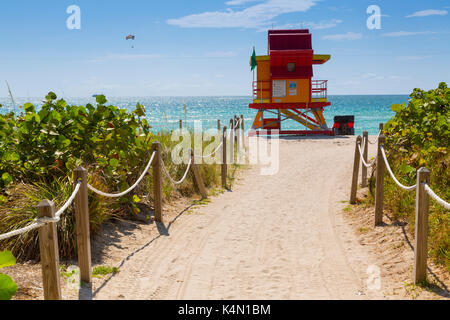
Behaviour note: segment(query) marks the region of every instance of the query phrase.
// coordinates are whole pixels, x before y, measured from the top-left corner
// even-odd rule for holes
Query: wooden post
[[[240,121],[239,117],[236,116],[236,122],[238,123],[236,133],[236,145],[237,147],[236,163],[240,164],[241,152],[241,128],[241,124],[238,122]]]
[[[379,125],[379,129],[381,132],[382,134],[382,132],[384,128],[384,127],[383,123],[380,123]]]
[[[180,118],[179,123],[179,127],[181,131],[182,128],[182,121]]]
[[[221,130],[221,123],[219,118],[217,121],[217,128],[220,134]]]
[[[430,177],[430,171],[426,168],[422,167],[417,172],[416,202],[415,221],[415,241],[414,254],[415,254],[413,275],[415,285],[426,280],[427,262],[427,249],[428,227],[428,221],[429,199],[428,194],[424,187],[424,183],[429,183]]]
[[[368,164],[368,131],[364,131],[363,134],[364,149],[363,152],[363,158],[366,164],[367,162]],[[368,168],[364,165],[362,163],[362,180],[361,185],[363,188],[367,187],[367,172]]]
[[[153,151],[156,152],[154,160],[152,165],[153,169],[154,197],[154,202],[155,220],[159,222],[163,223],[162,206],[162,188],[161,165],[161,147],[159,141],[155,141],[152,146]]]
[[[39,233],[39,243],[41,260],[43,284],[44,296],[44,300],[62,300],[60,281],[59,264],[58,242],[57,231],[57,227],[55,222],[50,222],[39,228],[38,235]],[[54,203],[48,200],[44,200],[37,206],[38,218],[55,218],[55,208]]]
[[[237,144],[238,135],[237,131],[239,130],[238,119],[238,118],[235,114],[234,116],[234,133],[235,141]]]
[[[241,119],[241,127],[242,141],[243,147],[245,150],[245,132],[244,121],[244,117],[242,113],[240,117]]]
[[[384,146],[386,139],[384,135],[380,135],[378,139],[377,167],[376,168],[376,183],[375,206],[375,225],[377,226],[382,224],[383,211],[384,191],[384,186],[385,164],[381,150],[381,146]]]
[[[355,204],[356,202],[356,198],[358,179],[360,160],[360,154],[358,148],[361,144],[362,138],[361,136],[358,136],[356,140],[355,147],[354,161],[353,168],[352,180],[350,198],[350,204]]]
[[[89,209],[87,179],[87,170],[79,166],[74,172],[74,182],[75,186],[81,180],[81,186],[74,200],[75,208],[77,240],[78,262],[80,270],[80,280],[86,283],[92,283],[91,253],[90,234]]]
[[[232,119],[230,119],[230,145],[229,147],[230,151],[229,156],[230,162],[228,163],[234,163],[234,144],[235,140],[234,139],[234,129],[235,131],[234,124],[234,120]]]
[[[221,171],[222,187],[225,188],[226,188],[227,184],[227,129],[226,125],[223,129],[222,140],[223,141],[222,146],[222,162]]]
[[[207,199],[208,196],[207,195],[206,189],[202,178],[199,171],[197,164],[195,162],[195,157],[194,152],[191,148],[192,166],[192,168],[197,185],[199,189],[199,191],[203,199]]]

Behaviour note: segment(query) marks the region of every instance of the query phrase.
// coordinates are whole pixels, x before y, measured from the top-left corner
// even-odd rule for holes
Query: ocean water
[[[179,119],[183,120],[183,125],[192,128],[195,120],[201,120],[204,129],[217,128],[217,120],[220,119],[222,125],[228,125],[231,118],[235,115],[244,115],[245,129],[250,129],[257,111],[248,107],[252,97],[228,97],[130,97],[110,98],[107,102],[132,111],[138,102],[142,103],[146,109],[146,116],[151,126],[156,130],[163,128],[168,129],[176,129],[179,125]],[[366,129],[370,135],[378,134],[379,123],[388,121],[394,114],[389,107],[393,104],[407,103],[409,97],[405,95],[339,95],[327,97],[332,105],[326,108],[324,113],[328,126],[332,128],[334,116],[339,115],[355,115],[355,134],[360,135]],[[0,113],[14,112],[20,114],[20,109],[14,107],[9,97],[0,99],[0,104],[4,105],[0,109]],[[65,98],[69,104],[78,105],[95,104],[95,98]],[[38,109],[42,104],[42,98],[15,98],[16,105],[22,105],[26,102],[32,102]],[[282,121],[282,129],[289,130],[303,130],[302,126],[292,120]],[[186,114],[184,110],[184,104],[186,104]]]

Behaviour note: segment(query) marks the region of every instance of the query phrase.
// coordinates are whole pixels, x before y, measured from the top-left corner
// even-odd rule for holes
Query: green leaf
[[[23,105],[23,107],[26,112],[33,113],[35,112],[35,108],[33,104],[31,103],[27,103]]]
[[[405,174],[408,174],[416,170],[412,167],[408,165],[404,164],[402,164],[401,169],[400,167],[401,171]]]
[[[113,169],[117,168],[118,164],[119,166],[119,161],[117,159],[113,158],[114,159],[110,159],[109,163],[111,167],[115,168]]]
[[[55,93],[53,92],[49,92],[47,96],[46,97],[47,101],[50,102],[57,99],[57,97]]]
[[[101,105],[105,104],[107,101],[106,97],[103,95],[98,95],[96,98],[96,102]]]
[[[133,202],[138,203],[142,200],[136,195],[133,195]]]
[[[394,104],[391,106],[391,110],[394,112],[398,112],[402,110],[405,106],[405,104]]]
[[[2,180],[4,181],[5,185],[7,185],[12,182],[13,179],[12,178],[10,174],[6,172],[2,174]]]
[[[5,251],[0,252],[0,269],[6,267],[12,266],[16,264],[16,259],[10,251],[5,250]]]
[[[10,300],[16,293],[18,288],[16,283],[8,276],[0,273],[0,300]]]

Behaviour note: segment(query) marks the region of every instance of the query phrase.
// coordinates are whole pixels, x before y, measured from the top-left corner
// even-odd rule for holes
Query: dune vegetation
[[[418,168],[425,167],[431,171],[430,188],[447,202],[450,198],[450,98],[450,90],[445,83],[440,83],[438,88],[428,91],[415,88],[410,97],[408,105],[392,105],[391,109],[397,114],[385,124],[383,133],[386,137],[386,150],[391,168],[403,185],[414,185],[416,181]],[[450,216],[449,211],[430,198],[428,247],[430,257],[437,263],[445,266],[450,272]],[[414,233],[415,208],[415,192],[400,189],[386,171],[385,184],[385,206],[392,214],[394,219],[408,223],[409,232]],[[368,199],[373,203],[373,192],[375,184],[374,176],[371,180],[372,197]]]
[[[34,105],[28,103],[21,106],[21,114],[0,114],[0,234],[26,226],[35,219],[37,214],[36,205],[44,199],[53,200],[57,209],[66,201],[73,191],[73,170],[81,165],[88,170],[88,182],[99,190],[115,193],[129,188],[142,173],[152,154],[152,143],[158,140],[162,146],[162,157],[170,175],[180,179],[186,169],[186,164],[174,165],[170,158],[170,151],[178,142],[172,141],[170,131],[153,132],[151,125],[146,119],[144,106],[138,103],[132,112],[108,104],[105,96],[97,96],[95,105],[77,106],[68,104],[62,99],[58,99],[51,91],[38,111]],[[117,218],[125,218],[139,213],[138,203],[143,201],[152,206],[152,169],[143,182],[131,193],[118,199],[105,198],[89,192],[89,204],[91,233],[96,233],[104,222]],[[37,230],[0,242],[0,250],[8,249],[20,260],[39,258]],[[71,206],[61,218],[57,226],[61,258],[72,258],[76,251],[76,240],[74,211]],[[164,201],[171,201],[174,195],[191,196],[198,191],[191,172],[186,181],[176,189],[168,180],[163,178],[163,191]],[[220,182],[220,166],[215,164],[202,164],[199,168],[206,187],[216,188]]]

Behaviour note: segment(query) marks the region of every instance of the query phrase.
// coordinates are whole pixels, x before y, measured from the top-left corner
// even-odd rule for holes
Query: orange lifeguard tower
[[[312,80],[313,74],[313,65],[323,64],[330,59],[330,55],[315,54],[312,48],[311,35],[307,29],[299,30],[268,30],[268,55],[252,57],[251,65],[257,66],[257,76],[253,83],[253,102],[248,107],[258,110],[252,128],[256,134],[260,134],[262,129],[266,129],[268,134],[271,134],[271,130],[279,130],[279,134],[315,134],[334,135],[333,130],[329,129],[323,115],[323,109],[332,104],[327,99],[327,80]],[[291,119],[305,127],[304,130],[281,130],[281,122]],[[266,113],[271,113],[271,117],[265,118]]]

